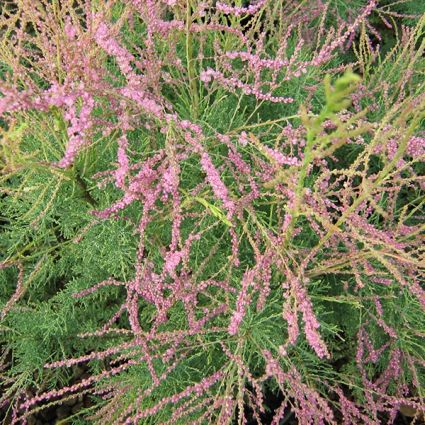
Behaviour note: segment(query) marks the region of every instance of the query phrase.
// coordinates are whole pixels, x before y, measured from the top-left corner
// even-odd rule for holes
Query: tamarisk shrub
[[[372,19],[402,16],[390,5],[373,0],[356,2],[358,14],[335,14],[335,2],[266,1],[124,0],[19,1],[1,5],[0,93],[2,186],[1,341],[5,349],[0,371],[4,377],[0,402],[12,424],[23,423],[43,409],[83,396],[91,401],[69,419],[83,423],[122,424],[280,423],[293,413],[300,424],[392,424],[401,409],[408,407],[418,419],[424,412],[424,325],[423,179],[425,99],[423,69],[425,15],[405,15],[415,22],[395,32],[396,41],[386,56],[370,40],[378,34]],[[266,396],[276,393],[281,404],[272,412]]]

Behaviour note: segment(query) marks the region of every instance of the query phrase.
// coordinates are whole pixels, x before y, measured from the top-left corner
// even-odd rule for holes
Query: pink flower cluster
[[[218,1],[215,6],[217,10],[222,13],[227,14],[233,15],[237,17],[243,15],[252,15],[256,13],[263,7],[264,7],[268,0],[258,0],[253,4],[251,4],[247,7],[240,7],[230,6],[224,3]]]
[[[58,46],[48,40],[49,28],[40,29],[44,59],[37,62],[49,88],[38,87],[29,77],[19,89],[12,78],[0,84],[0,116],[7,118],[31,109],[54,116],[64,128],[65,150],[59,161],[49,165],[69,168],[86,147],[100,145],[113,150],[110,164],[90,178],[99,180],[98,191],[106,195],[92,213],[94,227],[104,220],[119,220],[132,228],[136,247],[132,265],[119,277],[111,277],[74,294],[76,301],[115,288],[121,298],[108,318],[95,329],[80,335],[83,339],[117,337],[116,345],[70,359],[51,361],[45,368],[68,367],[95,360],[109,361],[110,367],[74,385],[38,393],[20,404],[27,412],[16,414],[15,423],[49,402],[87,392],[102,394],[106,405],[99,410],[99,423],[137,423],[150,417],[155,424],[163,410],[172,411],[164,421],[170,424],[186,421],[191,413],[199,412],[198,423],[229,423],[235,417],[244,424],[247,405],[259,423],[265,410],[264,391],[266,380],[274,379],[285,399],[274,413],[273,424],[278,425],[289,409],[301,424],[337,423],[334,412],[321,390],[334,394],[346,423],[378,423],[380,411],[392,416],[408,392],[398,387],[390,397],[391,384],[402,380],[403,366],[410,358],[396,345],[401,331],[389,321],[385,298],[375,294],[405,291],[425,307],[425,292],[421,286],[422,266],[421,226],[408,221],[418,208],[417,199],[399,209],[399,198],[404,189],[423,188],[423,178],[414,170],[425,154],[425,140],[420,133],[405,138],[395,123],[382,126],[369,123],[366,115],[343,111],[338,114],[315,114],[312,99],[317,87],[309,82],[323,74],[322,66],[350,41],[378,4],[371,0],[357,17],[323,34],[328,8],[321,0],[305,7],[295,2],[304,13],[294,13],[294,20],[268,30],[280,31],[275,44],[268,43],[267,26],[274,22],[273,1],[259,0],[243,8],[222,2],[184,2],[176,0],[131,0],[122,4],[125,13],[116,21],[107,6],[99,5],[100,13],[87,12],[85,26],[70,13],[58,26]],[[340,295],[324,297],[343,305],[361,306],[366,321],[358,333],[356,362],[366,405],[358,406],[333,382],[319,382],[316,374],[295,367],[302,355],[314,356],[319,364],[328,367],[333,353],[329,327],[321,325],[327,318],[315,304],[329,274],[337,277],[333,287]],[[297,79],[307,93],[305,111],[291,117],[278,115],[261,121],[263,104],[279,111],[294,101],[289,83]],[[173,372],[211,349],[216,357],[202,369],[203,376],[173,389]],[[2,320],[23,297],[26,277],[21,262],[2,263],[0,268],[18,265],[18,286],[1,313]],[[132,388],[132,374],[122,382],[110,378],[128,371],[139,375],[139,368],[147,369],[147,388]],[[221,92],[236,109],[211,125],[209,120],[220,106]],[[305,47],[311,34],[310,22],[320,16],[316,48],[309,53]],[[259,347],[255,373],[250,369],[251,353],[245,354],[252,341],[258,345],[269,341],[269,347]],[[348,164],[340,163],[338,148],[347,145],[357,156]],[[242,29],[238,17],[256,19],[267,28]],[[385,366],[374,378],[367,375],[366,364],[377,366],[381,360]],[[377,346],[368,327],[382,334],[385,341]],[[137,25],[144,27],[133,40],[125,35]],[[353,94],[356,108],[361,106],[363,92]],[[269,340],[270,326],[279,327],[276,339]],[[118,66],[111,70],[104,65],[107,56]],[[104,167],[104,162],[94,160],[89,168]],[[415,103],[406,108],[409,123]],[[236,117],[244,108],[249,111],[249,116]],[[134,397],[127,398],[127,381]],[[419,408],[420,404],[412,399],[408,403]],[[60,61],[51,53],[61,51]],[[385,165],[375,167],[376,157]],[[31,13],[40,13],[28,3]],[[86,236],[78,234],[76,243]]]

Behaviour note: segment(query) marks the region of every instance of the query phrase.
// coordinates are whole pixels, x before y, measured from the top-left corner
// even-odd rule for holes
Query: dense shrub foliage
[[[422,1],[358,0],[236,0],[3,0],[0,4],[0,220],[0,404],[4,423],[31,424],[41,412],[84,399],[60,424],[376,424],[424,420],[425,403],[424,180],[425,136],[425,5]]]

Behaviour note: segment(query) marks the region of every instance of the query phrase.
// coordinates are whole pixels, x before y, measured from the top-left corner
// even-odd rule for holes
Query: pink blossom
[[[216,197],[222,201],[224,206],[227,210],[230,218],[234,214],[235,208],[235,204],[229,197],[228,191],[226,187],[222,181],[219,174],[217,170],[214,166],[209,156],[205,151],[201,155],[201,164],[203,169],[207,175],[208,182],[209,182],[213,190]]]
[[[119,168],[115,171],[115,175],[116,185],[121,188],[124,188],[125,182],[125,177],[129,171],[129,160],[126,153],[126,150],[128,146],[128,143],[126,135],[123,135],[118,141],[118,152],[117,152]]]
[[[274,149],[270,148],[266,146],[262,146],[262,148],[277,164],[282,165],[299,166],[301,163],[298,158],[294,157],[289,157]]]

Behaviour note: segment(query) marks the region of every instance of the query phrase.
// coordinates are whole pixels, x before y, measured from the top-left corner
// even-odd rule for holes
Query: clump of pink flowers
[[[14,387],[16,402],[0,399],[12,406],[12,424],[19,424],[50,405],[91,393],[96,404],[87,418],[98,424],[279,423],[294,414],[300,424],[392,423],[404,408],[410,408],[419,419],[425,410],[421,386],[425,352],[415,350],[424,334],[412,320],[424,323],[423,208],[425,141],[422,123],[425,106],[424,87],[414,70],[425,46],[418,36],[425,26],[422,17],[415,30],[404,30],[405,49],[400,52],[411,73],[392,91],[378,81],[385,68],[376,63],[376,75],[369,71],[380,52],[368,48],[369,34],[379,35],[368,20],[383,13],[376,0],[363,1],[356,17],[331,21],[331,3],[257,0],[252,2],[155,0],[41,2],[27,2],[1,11],[0,28],[7,52],[0,58],[11,70],[0,74],[0,118],[6,123],[4,156],[12,173],[4,179],[6,187],[16,174],[24,182],[17,192],[25,195],[25,171],[39,167],[59,179],[58,188],[44,206],[40,221],[55,204],[63,181],[72,181],[72,193],[82,192],[91,207],[84,211],[85,223],[61,244],[76,246],[91,238],[91,230],[119,227],[118,236],[126,235],[125,254],[113,253],[123,259],[113,273],[92,283],[77,275],[65,282],[63,290],[71,306],[92,306],[109,300],[101,321],[89,318],[78,338],[84,348],[67,358],[60,350],[50,353],[43,366],[44,373],[87,365],[91,373],[74,383],[48,385],[31,392]],[[31,284],[47,257],[32,265],[28,251],[37,240],[0,263],[0,270],[17,269],[16,289],[2,307],[0,318],[6,320],[22,304],[32,309]],[[41,146],[32,151],[18,138],[19,121],[26,122]],[[359,61],[336,66],[336,58],[354,43]],[[20,147],[29,154],[10,161],[9,146]],[[278,393],[279,405],[268,415],[270,395]],[[396,310],[398,301],[410,311],[404,318]],[[376,111],[379,99],[386,105],[379,115]],[[105,252],[96,240],[92,251]],[[23,60],[7,58],[12,51]],[[352,71],[364,70],[363,79]],[[93,276],[103,275],[101,266]]]

